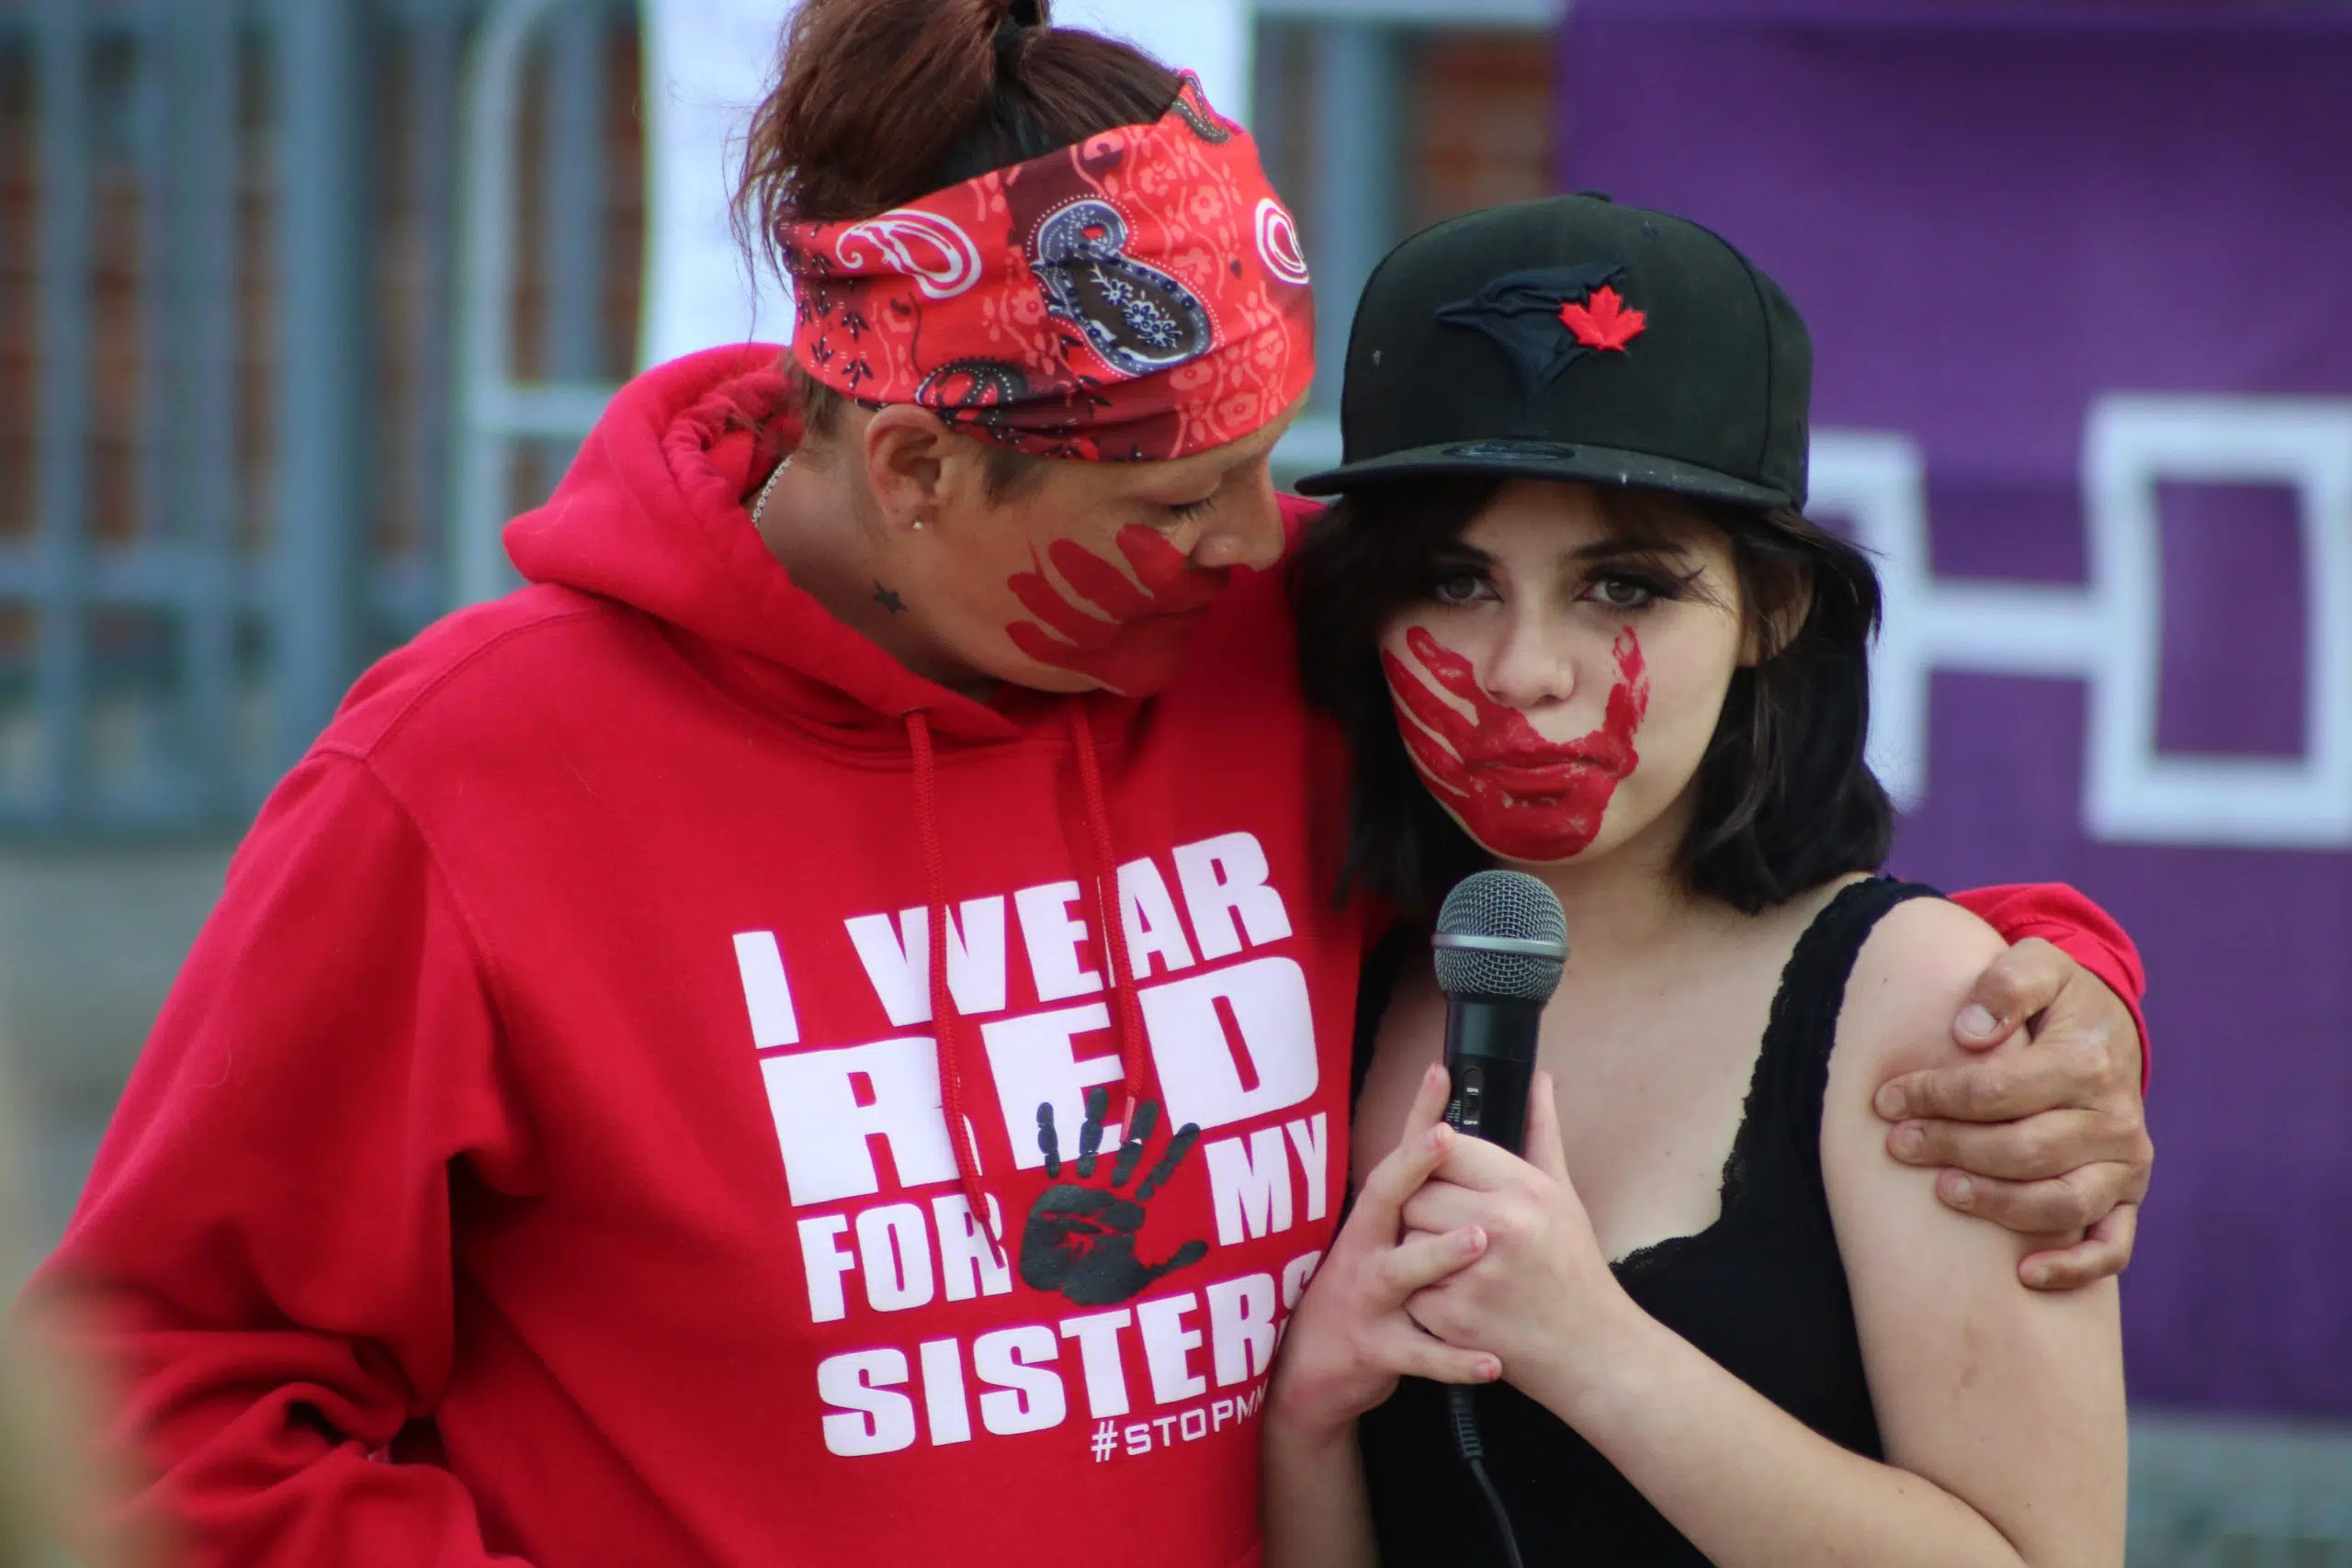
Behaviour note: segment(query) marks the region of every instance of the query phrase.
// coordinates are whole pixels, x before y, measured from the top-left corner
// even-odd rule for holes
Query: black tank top
[[[1782,972],[1721,1188],[1721,1215],[1704,1230],[1634,1251],[1612,1269],[1641,1308],[1814,1430],[1859,1453],[1880,1458],[1880,1441],[1822,1176],[1818,1144],[1828,1064],[1848,977],[1871,929],[1894,906],[1935,890],[1883,877],[1843,888],[1804,931]],[[1572,1564],[1611,1568],[1704,1567],[1708,1561],[1603,1457],[1565,1423],[1512,1387],[1498,1384],[1476,1395],[1489,1471],[1511,1517],[1527,1568]],[[1439,1386],[1408,1378],[1392,1399],[1363,1418],[1360,1434],[1383,1568],[1504,1562],[1491,1514],[1453,1447]],[[1358,1020],[1359,1085],[1374,1028],[1410,940],[1377,952]]]

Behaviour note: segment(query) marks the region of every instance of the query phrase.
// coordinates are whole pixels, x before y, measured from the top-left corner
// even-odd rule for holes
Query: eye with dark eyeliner
[[[1623,611],[1638,610],[1673,595],[1661,584],[1645,575],[1619,572],[1596,576],[1589,583],[1582,596],[1605,607]]]
[[[1481,596],[1481,590],[1490,590],[1490,574],[1486,562],[1472,557],[1442,558],[1431,563],[1428,570],[1422,592],[1424,597],[1433,603],[1443,605],[1460,605],[1471,603]]]
[[[1609,570],[1593,571],[1579,597],[1616,611],[1634,613],[1656,603],[1681,599],[1704,573],[1700,567],[1678,571],[1663,561],[1645,561],[1638,565],[1621,561]]]

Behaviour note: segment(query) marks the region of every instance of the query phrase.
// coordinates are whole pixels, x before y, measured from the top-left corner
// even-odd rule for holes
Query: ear
[[[1793,579],[1783,590],[1772,595],[1778,605],[1768,612],[1759,612],[1755,605],[1744,606],[1746,626],[1739,663],[1741,667],[1753,668],[1768,662],[1788,648],[1802,629],[1810,613],[1814,592],[1813,575],[1807,569],[1792,566]]]
[[[931,411],[913,404],[887,404],[872,412],[862,434],[867,479],[885,526],[893,530],[929,527],[985,498],[985,457],[978,444],[951,430]]]

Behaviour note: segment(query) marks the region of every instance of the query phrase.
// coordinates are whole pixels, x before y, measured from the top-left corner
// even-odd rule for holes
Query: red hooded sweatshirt
[[[1035,1563],[1068,1558],[1199,1568],[1258,1561],[1258,1418],[1279,1330],[1334,1227],[1346,1176],[1349,1055],[1363,915],[1334,903],[1317,834],[1340,818],[1339,758],[1302,709],[1278,574],[1240,574],[1201,625],[1183,676],[1148,704],[1011,692],[985,705],[913,676],[794,586],[749,525],[743,502],[775,459],[786,394],[775,349],[732,349],[664,367],[624,391],[548,505],[512,525],[508,547],[533,587],[447,619],[371,671],[261,814],[156,1028],[42,1291],[95,1301],[88,1330],[126,1386],[126,1419],[160,1474],[140,1506],[165,1516],[199,1562],[241,1568]],[[2011,894],[2011,902],[2134,995],[2120,931],[2080,940],[2063,898]]]

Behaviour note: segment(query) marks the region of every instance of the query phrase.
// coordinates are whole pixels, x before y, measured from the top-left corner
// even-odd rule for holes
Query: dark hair
[[[1118,127],[1153,122],[1166,113],[1180,89],[1177,73],[1127,44],[1081,30],[1052,28],[1046,0],[802,0],[786,39],[782,76],[752,118],[734,206],[739,239],[780,268],[777,236],[786,221],[838,221],[872,216],[988,171],[1021,163]],[[793,367],[807,431],[821,437],[837,430],[848,400]],[[987,486],[992,495],[1007,493],[1038,475],[1040,459],[1001,446],[989,451]]]
[[[1696,811],[1676,863],[1688,886],[1749,913],[1774,905],[1839,874],[1877,869],[1891,847],[1894,810],[1863,757],[1869,709],[1868,645],[1880,618],[1879,584],[1867,556],[1792,510],[1730,507],[1649,491],[1600,488],[1602,506],[1618,533],[1663,539],[1673,513],[1704,519],[1728,536],[1746,623],[1764,643],[1758,663],[1736,670],[1696,777]],[[1436,558],[1499,491],[1499,480],[1442,479],[1402,482],[1344,497],[1312,525],[1293,569],[1303,682],[1309,700],[1339,721],[1352,751],[1351,816],[1341,891],[1361,890],[1389,900],[1408,918],[1426,920],[1459,878],[1493,863],[1429,794],[1404,747],[1378,657],[1377,637],[1389,618],[1429,592]],[[1802,607],[1803,618],[1776,646],[1769,639]]]

